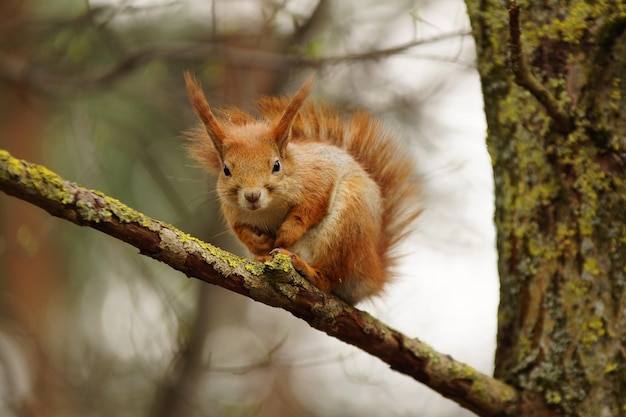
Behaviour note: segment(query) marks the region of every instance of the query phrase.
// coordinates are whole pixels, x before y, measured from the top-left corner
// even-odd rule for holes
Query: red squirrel
[[[202,125],[186,135],[188,153],[211,172],[218,175],[217,192],[225,219],[238,238],[258,261],[267,260],[279,253],[289,255],[296,270],[321,290],[332,293],[352,305],[363,299],[380,293],[392,276],[391,269],[396,259],[394,249],[410,229],[410,225],[420,213],[417,199],[419,184],[413,177],[414,163],[408,152],[400,147],[395,138],[367,113],[358,111],[345,121],[328,106],[305,103],[314,80],[311,76],[291,98],[263,98],[258,101],[259,119],[237,109],[223,110],[214,115],[199,83],[191,74],[185,73],[186,87],[193,107]]]

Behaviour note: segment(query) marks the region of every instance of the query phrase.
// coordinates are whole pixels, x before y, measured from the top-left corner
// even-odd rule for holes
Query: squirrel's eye
[[[280,162],[277,160],[276,160],[273,166],[272,173],[276,173],[280,171],[281,167]]]
[[[225,164],[223,167],[223,172],[226,177],[231,177],[232,175],[230,170]]]

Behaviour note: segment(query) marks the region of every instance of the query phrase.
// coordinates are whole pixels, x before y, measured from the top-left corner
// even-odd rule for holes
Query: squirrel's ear
[[[310,76],[304,83],[292,98],[280,119],[273,128],[272,135],[280,151],[282,152],[286,146],[289,140],[291,127],[293,121],[304,101],[308,96],[315,76]]]
[[[186,86],[190,101],[193,107],[195,112],[204,126],[214,146],[221,158],[223,157],[223,144],[225,137],[224,129],[222,125],[213,114],[204,94],[200,83],[192,74],[186,71],[184,75]]]

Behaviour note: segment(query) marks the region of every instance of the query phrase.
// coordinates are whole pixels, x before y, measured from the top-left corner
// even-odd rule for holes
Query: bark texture
[[[496,199],[495,216],[501,285],[495,376],[525,391],[539,393],[555,412],[564,416],[626,416],[626,174],[626,7],[622,1],[542,1],[511,3],[490,0],[476,1],[466,0],[476,43],[488,128],[488,146],[493,162]]]

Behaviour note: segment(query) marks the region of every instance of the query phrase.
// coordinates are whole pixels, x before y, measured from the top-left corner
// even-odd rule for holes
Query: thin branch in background
[[[0,52],[0,78],[16,83],[25,84],[37,92],[48,95],[63,93],[70,90],[96,89],[106,87],[132,72],[156,60],[163,59],[203,59],[217,52],[228,59],[229,63],[244,67],[259,68],[284,72],[285,68],[291,65],[297,65],[320,68],[344,63],[381,60],[398,54],[405,53],[413,48],[458,37],[470,36],[470,31],[465,29],[446,33],[428,38],[415,40],[387,48],[335,56],[311,58],[304,55],[289,55],[251,49],[235,47],[203,42],[174,42],[157,44],[126,53],[120,57],[116,64],[98,74],[76,77],[64,77],[52,72],[30,66],[28,62]]]
[[[317,31],[320,25],[326,22],[328,18],[330,4],[328,0],[319,0],[313,11],[310,15],[308,19],[303,22],[294,22],[295,28],[292,38],[292,43],[295,45],[299,45],[305,43],[311,35]]]
[[[320,66],[333,65],[344,62],[378,60],[390,57],[395,55],[404,53],[413,48],[427,44],[430,44],[458,37],[468,36],[472,33],[468,30],[464,29],[446,33],[428,38],[415,40],[403,43],[392,47],[363,52],[334,56],[322,57],[315,59],[310,59],[302,58],[302,62],[314,66]]]
[[[519,6],[515,0],[509,0],[509,45],[512,69],[515,76],[516,83],[530,92],[544,107],[549,115],[554,121],[559,131],[566,134],[572,131],[572,121],[570,117],[560,104],[555,96],[544,86],[539,81],[532,73],[528,65],[521,43],[521,34],[519,18]]]

